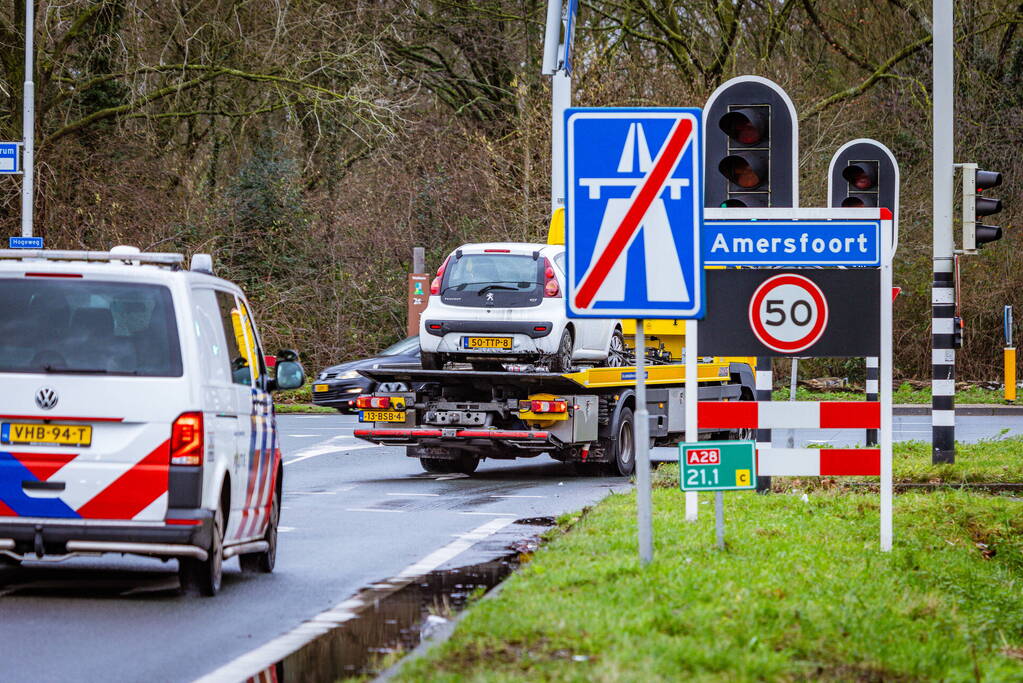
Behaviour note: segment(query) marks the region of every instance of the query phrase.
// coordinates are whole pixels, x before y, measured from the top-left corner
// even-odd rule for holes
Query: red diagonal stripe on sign
[[[138,463],[77,510],[83,518],[104,519],[132,519],[161,495],[168,491],[169,461],[170,455],[168,439],[160,445]]]
[[[680,118],[675,126],[650,172],[643,181],[621,223],[588,273],[584,275],[575,298],[576,308],[585,308],[589,307],[610,271],[632,239],[654,200],[663,191],[666,181],[674,170],[691,135],[693,127],[692,121],[687,118]]]

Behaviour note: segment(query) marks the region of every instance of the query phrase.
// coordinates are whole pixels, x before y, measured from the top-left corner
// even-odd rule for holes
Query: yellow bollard
[[[1004,399],[1007,401],[1016,401],[1016,349],[1013,347],[1008,347],[1004,349]]]

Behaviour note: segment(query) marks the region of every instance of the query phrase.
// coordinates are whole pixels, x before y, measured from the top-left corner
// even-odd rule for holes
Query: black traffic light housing
[[[1000,227],[976,222],[978,217],[996,214],[1003,210],[1001,199],[981,196],[982,191],[1002,185],[1002,174],[998,172],[980,170],[975,163],[961,164],[963,173],[963,184],[962,245],[964,253],[973,254],[986,243],[997,241],[1002,238],[1002,231]]]
[[[798,123],[792,102],[781,88],[769,80],[754,76],[742,76],[727,81],[712,94],[704,108],[704,147],[705,155],[704,182],[706,207],[737,207],[762,208],[798,206]]]
[[[857,139],[847,143],[838,150],[832,159],[829,171],[829,207],[866,208],[880,207],[889,209],[897,222],[898,216],[899,180],[898,165],[890,150],[882,143],[869,139]]]

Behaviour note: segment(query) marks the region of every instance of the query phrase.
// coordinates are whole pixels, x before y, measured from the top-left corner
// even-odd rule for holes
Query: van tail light
[[[545,298],[553,298],[561,296],[560,288],[553,268],[549,260],[545,257],[544,262],[545,272],[544,294]]]
[[[439,295],[440,293],[441,284],[446,267],[451,256],[448,256],[438,269],[437,273],[430,286],[430,295]]]
[[[203,462],[204,446],[203,413],[199,412],[188,412],[179,416],[172,425],[170,444],[170,464],[175,465],[201,466]]]
[[[356,407],[360,409],[386,409],[390,408],[390,397],[386,396],[370,396],[361,396],[356,399]]]

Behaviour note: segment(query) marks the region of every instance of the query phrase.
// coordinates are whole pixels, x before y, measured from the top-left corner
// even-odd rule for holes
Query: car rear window
[[[539,305],[543,297],[543,259],[528,255],[497,253],[476,253],[453,257],[448,263],[442,284],[441,296],[444,303],[452,305],[487,307],[523,307]]]
[[[0,372],[29,373],[103,374],[154,377],[177,377],[182,375],[182,362],[171,294],[167,287],[153,284],[27,278],[23,279],[0,279]]]

